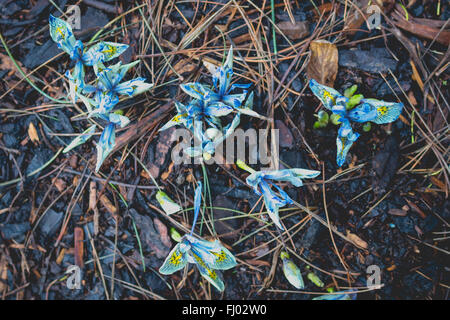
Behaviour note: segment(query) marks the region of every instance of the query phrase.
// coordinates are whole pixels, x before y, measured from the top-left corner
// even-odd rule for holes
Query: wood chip
[[[166,171],[161,175],[161,179],[165,181],[169,176],[172,171],[173,171],[174,164],[175,163],[171,162],[167,170],[168,171]]]
[[[192,62],[190,59],[182,59],[175,64],[174,69],[178,74],[182,75],[184,74],[193,72],[197,67],[197,65],[193,63]],[[169,76],[174,73],[173,72],[172,70],[169,70],[167,74],[167,76]]]
[[[58,255],[57,260],[56,258],[56,262],[59,266],[62,262],[66,252],[66,248],[62,248],[62,249]]]
[[[7,264],[6,256],[3,252],[0,257],[0,294],[4,291],[8,289],[7,280],[7,275],[8,271]]]
[[[283,21],[277,24],[278,27],[289,39],[294,40],[302,39],[310,34],[309,29],[309,23],[304,21],[295,21],[297,22],[293,23],[290,21]]]
[[[95,181],[91,181],[90,183],[89,204],[89,210],[94,210],[94,209],[96,206],[97,198],[96,194],[97,190],[96,183]]]
[[[52,180],[52,182],[59,192],[63,192],[67,187],[67,185],[65,181],[63,179],[54,177]]]
[[[74,252],[75,264],[82,269],[84,266],[83,253],[84,255],[84,232],[82,228],[77,226],[74,230]]]
[[[397,209],[393,208],[394,209],[389,209],[388,213],[392,215],[399,216],[406,216],[407,214],[407,212],[401,209]]]
[[[416,212],[422,219],[425,219],[427,216],[419,207],[408,199],[405,199],[407,202],[412,211]]]
[[[160,236],[162,242],[165,246],[169,247],[173,246],[172,245],[169,234],[168,233],[167,227],[157,218],[154,218],[153,222],[156,229]]]
[[[248,260],[244,260],[248,263],[255,266],[265,266],[269,267],[271,266],[269,262],[262,260],[246,259]]]
[[[111,202],[104,193],[100,198],[100,201],[105,208],[106,208],[108,212],[114,215],[116,215],[117,211],[117,209]]]
[[[367,250],[368,246],[367,242],[363,240],[358,236],[352,233],[348,230],[347,231],[347,237],[354,243],[358,246]]]
[[[36,128],[33,123],[34,122],[30,122],[28,129],[28,134],[32,142],[39,143],[39,137]]]
[[[445,183],[441,181],[437,178],[433,176],[431,177],[430,178],[431,182],[444,192],[448,191],[447,190],[446,184]]]

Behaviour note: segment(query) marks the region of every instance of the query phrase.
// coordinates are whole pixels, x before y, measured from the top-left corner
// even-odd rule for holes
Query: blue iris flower
[[[121,82],[128,70],[140,61],[135,61],[131,63],[124,65],[120,62],[112,66],[97,71],[96,73],[98,81],[96,86],[86,85],[83,89],[83,93],[95,93],[94,97],[96,108],[92,111],[95,113],[109,113],[119,101],[119,95],[123,95],[134,96],[142,93],[150,89],[154,85],[145,82],[145,78],[136,78],[125,82]]]
[[[169,275],[184,268],[189,263],[195,264],[201,275],[215,287],[220,291],[224,291],[224,285],[222,275],[215,270],[227,270],[237,265],[236,260],[229,250],[224,247],[218,240],[212,241],[208,241],[197,238],[193,235],[196,222],[198,218],[201,202],[201,195],[202,185],[199,181],[199,184],[195,191],[194,204],[194,219],[190,233],[183,236],[180,241],[169,254],[158,271],[162,274]]]
[[[395,121],[401,113],[403,107],[403,103],[395,103],[372,99],[362,99],[359,105],[353,108],[348,108],[349,98],[342,95],[335,89],[320,84],[312,78],[309,83],[310,88],[316,97],[320,99],[324,106],[334,114],[340,125],[336,142],[337,146],[337,155],[336,159],[338,166],[342,166],[349,150],[352,145],[358,138],[359,134],[353,132],[351,122],[363,123],[370,122],[378,124],[385,124]]]
[[[245,89],[249,88],[251,84],[231,84],[231,80],[233,73],[233,50],[231,46],[224,65],[217,67],[209,63],[205,63],[207,67],[212,74],[213,82],[212,88],[208,87],[196,82],[181,84],[180,88],[194,99],[186,106],[176,102],[177,114],[159,130],[164,130],[178,124],[182,124],[192,131],[191,123],[195,120],[205,120],[211,127],[220,127],[220,122],[218,118],[228,115],[233,111],[255,117],[264,118],[253,110],[253,91],[247,95],[247,90],[243,90],[243,92],[238,94],[230,94],[236,88]]]
[[[329,294],[318,296],[320,297],[313,298],[313,300],[355,300],[356,298],[356,293],[355,293],[350,290],[345,290],[347,291],[336,292],[333,294]]]
[[[108,68],[97,68],[96,73],[98,78],[96,86],[88,85],[84,85],[83,92],[88,93],[94,93],[93,99],[83,95],[80,93],[76,93],[77,97],[85,104],[88,112],[88,117],[96,117],[105,120],[107,124],[97,144],[97,161],[95,170],[98,171],[104,161],[114,148],[115,144],[115,130],[116,126],[125,127],[129,122],[128,117],[112,112],[112,110],[119,101],[119,95],[124,95],[133,96],[141,93],[151,88],[153,85],[144,82],[145,78],[138,78],[120,83],[122,79],[130,68],[136,65],[140,61],[136,61],[130,64],[122,65],[120,62]],[[80,144],[88,139],[75,142]],[[74,143],[69,146],[73,147]]]
[[[270,217],[277,227],[283,230],[280,220],[278,209],[286,205],[294,203],[290,196],[278,186],[271,181],[284,181],[289,182],[298,188],[303,185],[302,179],[309,178],[313,178],[319,175],[321,171],[310,170],[298,168],[279,170],[256,171],[249,167],[244,163],[238,159],[237,165],[243,169],[251,173],[246,180],[247,184],[252,187],[257,195],[263,195],[265,205],[267,209],[269,217]],[[272,187],[273,186],[278,193],[273,190]]]
[[[232,122],[225,127],[222,131],[214,127],[208,129],[203,132],[203,124],[199,121],[194,122],[193,129],[193,133],[195,140],[194,147],[189,147],[183,150],[186,155],[193,158],[199,157],[203,157],[203,159],[208,161],[213,156],[215,152],[217,147],[223,143],[228,137],[232,135],[234,131],[240,122],[240,115],[238,112],[234,117]]]
[[[97,173],[104,161],[107,157],[113,150],[115,146],[115,130],[116,126],[125,127],[129,123],[129,119],[125,116],[114,113],[110,113],[108,116],[104,115],[101,115],[102,118],[108,121],[108,122],[104,129],[96,146],[97,150],[97,160],[95,170]]]
[[[233,50],[231,46],[224,64],[218,68],[208,64],[213,80],[213,88],[211,89],[199,83],[189,83],[181,85],[182,90],[196,99],[205,101],[207,105],[213,108],[216,113],[220,116],[229,114],[234,109],[239,110],[248,92],[245,90],[240,94],[230,94],[233,90],[238,88],[242,89],[246,89],[250,87],[250,84],[231,84],[231,80],[233,73]]]
[[[68,23],[63,20],[50,15],[49,20],[50,34],[52,39],[57,43],[59,48],[66,52],[75,63],[75,66],[72,72],[67,71],[66,74],[70,81],[70,95],[74,103],[76,98],[75,92],[84,87],[84,74],[85,76],[84,66],[94,66],[95,69],[104,62],[106,62],[117,57],[125,51],[129,45],[110,42],[100,42],[92,46],[89,50],[85,50],[82,42],[74,37],[71,27]]]

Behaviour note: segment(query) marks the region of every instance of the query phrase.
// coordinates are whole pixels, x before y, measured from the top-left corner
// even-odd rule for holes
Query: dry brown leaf
[[[319,13],[316,11],[313,12],[317,19],[318,17],[319,19],[320,15],[321,15],[329,13],[332,9],[333,11],[334,4],[332,3],[325,3],[319,6],[318,7]],[[338,6],[340,5],[338,4],[337,4]]]
[[[338,51],[336,45],[324,40],[316,40],[311,43],[310,48],[311,52],[311,56],[307,68],[307,74],[310,79],[314,79],[320,83],[329,87],[333,87],[337,75],[338,69]]]
[[[38,143],[39,143],[39,137],[36,128],[33,123],[34,122],[30,122],[28,130],[28,134],[31,140],[32,141]]]
[[[77,163],[78,159],[76,155],[77,154],[72,154],[69,159],[69,165],[74,169],[78,168],[77,167]]]
[[[309,31],[308,22],[302,21],[295,21],[297,22],[293,23],[290,21],[283,21],[277,24],[278,27],[289,39],[294,40],[302,39],[310,34]]]
[[[145,179],[149,180],[151,179],[149,174],[148,173],[145,169],[142,169],[140,173],[140,176]]]
[[[368,244],[358,236],[352,233],[348,230],[347,231],[347,237],[354,243],[358,246],[362,248],[366,249],[368,248]]]
[[[128,195],[127,188],[125,186],[119,185],[119,189],[120,193],[125,200],[128,201],[129,199],[128,200]]]
[[[96,182],[91,180],[90,184],[89,193],[89,210],[92,210],[94,214],[93,216],[94,230],[94,234],[97,235],[99,231],[99,212],[97,206],[97,189]]]

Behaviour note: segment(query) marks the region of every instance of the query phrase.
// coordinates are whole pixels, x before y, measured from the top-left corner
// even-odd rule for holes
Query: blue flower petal
[[[83,54],[83,60],[86,65],[91,66],[100,62],[106,62],[115,58],[122,54],[129,46],[125,44],[116,43],[112,42],[99,42],[90,48],[87,52]]]
[[[392,122],[397,120],[402,111],[403,107],[403,103],[395,103],[382,101],[374,99],[363,99],[361,105],[351,110],[348,115],[349,119],[356,122],[365,122],[369,121],[373,122],[377,124],[384,124]]]
[[[244,101],[246,96],[246,92],[245,92],[241,94],[226,95],[222,97],[222,102],[233,107],[234,108],[238,108],[242,106],[243,101]]]
[[[311,79],[309,83],[309,86],[312,91],[316,97],[320,100],[327,109],[331,110],[331,109],[335,103],[337,98],[341,96],[342,96],[338,91],[332,88],[319,84],[316,80],[312,79]]]
[[[101,135],[96,147],[97,149],[97,161],[96,165],[95,172],[98,172],[102,164],[106,158],[111,152],[114,148],[115,144],[115,124],[113,123],[109,123],[105,128]]]
[[[225,116],[229,114],[233,111],[233,108],[226,104],[218,101],[208,104],[204,109],[204,114],[208,116],[219,117]]]
[[[115,88],[115,92],[118,94],[132,96],[140,94],[148,90],[153,87],[153,84],[150,84],[145,82],[145,78],[135,78],[135,79],[120,83]]]
[[[66,153],[78,146],[85,143],[86,141],[90,139],[95,132],[96,126],[97,125],[92,125],[86,130],[78,136],[73,140],[72,139],[71,143],[64,148],[63,153]]]
[[[199,252],[193,248],[192,247],[189,253],[195,262],[198,269],[201,275],[215,287],[220,291],[224,291],[224,284],[220,273],[216,272],[210,265],[203,260]]]
[[[168,275],[173,273],[184,268],[188,262],[188,260],[187,251],[183,249],[184,244],[179,242],[169,254],[160,268],[159,271],[161,274]]]
[[[61,19],[57,18],[50,14],[49,21],[49,27],[51,38],[59,45],[57,46],[66,52],[66,53],[70,54],[73,52],[76,42],[76,40],[73,34],[71,26],[65,21]]]
[[[97,77],[99,81],[105,90],[114,90],[115,86],[120,82],[120,79],[116,79],[119,77],[116,73],[115,74],[111,68],[106,68],[97,74]]]
[[[128,117],[115,113],[109,113],[108,119],[109,117],[109,122],[113,123],[123,128],[127,125],[129,124],[130,120]]]
[[[333,294],[329,294],[318,296],[320,297],[313,298],[313,300],[355,300],[356,298],[356,294],[354,293],[350,293],[353,291],[349,290],[347,291],[336,292]]]
[[[354,133],[349,123],[347,122],[343,122],[339,130],[336,142],[337,146],[337,155],[336,160],[339,167],[343,165],[348,152],[354,141],[358,139],[359,135],[358,133]]]
[[[263,194],[264,200],[269,216],[278,228],[284,230],[281,224],[278,211],[280,207],[286,206],[287,202],[281,199],[271,190],[269,185],[264,181],[260,182],[261,193]]]
[[[303,185],[301,178],[302,179],[309,178],[313,178],[319,175],[321,171],[310,170],[298,168],[289,169],[269,171],[262,176],[266,179],[269,179],[277,181],[286,181],[292,183],[294,186],[299,187]]]
[[[208,90],[203,87],[200,83],[196,83],[195,82],[191,83],[181,84],[180,87],[184,92],[193,97],[196,99],[203,100],[205,99],[205,96],[208,92]]]

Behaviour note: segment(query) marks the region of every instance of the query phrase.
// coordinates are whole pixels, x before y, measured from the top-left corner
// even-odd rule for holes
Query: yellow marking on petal
[[[65,39],[65,34],[63,32],[61,27],[57,27],[56,29],[56,33],[57,31],[61,36],[64,41]]]
[[[381,115],[385,115],[387,112],[387,107],[385,106],[381,106],[383,107],[379,107],[377,110]]]
[[[226,253],[222,250],[221,249],[220,253],[212,252],[211,253],[217,257],[216,261],[218,262],[222,262],[226,260],[227,258],[227,257]]]
[[[177,251],[175,251],[172,255],[169,261],[170,263],[176,265],[174,266],[178,266],[181,262],[181,258],[182,256],[181,252],[177,254]]]
[[[196,89],[197,88],[193,85],[190,85],[190,88],[194,91],[202,95],[203,95],[203,93]]]
[[[207,270],[208,274],[211,278],[215,280],[217,277],[217,275],[215,271],[209,268],[206,264],[198,255],[191,251],[191,252],[198,264]]]
[[[217,277],[217,275],[215,271],[207,268],[209,276],[213,279],[215,280]]]
[[[107,46],[108,49],[103,50],[102,52],[105,53],[109,53],[110,55],[111,56],[117,53],[117,48],[113,46]]]
[[[323,95],[323,99],[330,98],[333,103],[335,103],[335,99],[328,91],[324,90]]]
[[[175,116],[172,120],[176,122],[180,122],[181,120],[179,119],[186,117],[187,115],[185,112],[184,114],[180,114]]]
[[[340,150],[340,155],[343,156],[343,152],[346,146],[345,143],[346,143],[346,139],[347,138],[343,137],[340,139],[342,140],[342,144],[343,146],[341,152]]]

